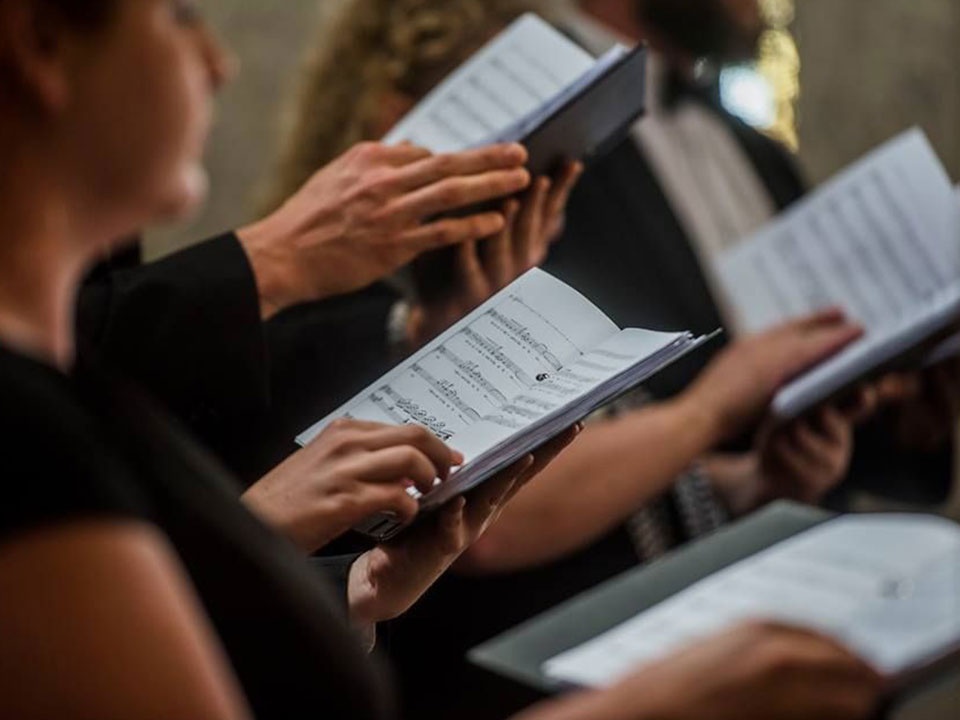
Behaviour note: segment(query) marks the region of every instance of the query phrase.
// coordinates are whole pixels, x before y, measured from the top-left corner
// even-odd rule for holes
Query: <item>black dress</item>
[[[88,370],[78,370],[72,378],[0,346],[0,481],[5,485],[0,510],[0,543],[36,527],[86,517],[139,519],[156,525],[169,539],[197,589],[257,718],[342,718],[352,720],[387,718],[393,715],[393,694],[382,673],[362,650],[343,619],[342,604],[290,544],[265,527],[239,503],[236,482],[202,450],[179,433],[172,421],[135,393]]]

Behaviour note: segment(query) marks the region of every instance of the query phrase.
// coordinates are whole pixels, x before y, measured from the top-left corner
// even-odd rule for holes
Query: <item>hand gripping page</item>
[[[602,406],[707,341],[687,333],[663,333],[619,328],[581,294],[543,271],[534,269],[528,272],[406,361],[297,438],[301,446],[310,442],[333,420],[344,417],[390,424],[420,424],[465,455],[466,463],[444,483],[420,498],[421,511],[431,511],[472,489]],[[381,537],[398,529],[394,520],[378,518],[374,535]]]
[[[388,145],[406,141],[437,153],[452,152],[504,142],[523,143],[529,151],[528,169],[535,175],[551,175],[565,159],[588,161],[615,143],[643,112],[645,105],[645,51],[641,46],[631,51],[618,45],[598,60],[534,14],[527,14],[518,19],[447,78],[419,104],[383,139]]]
[[[864,379],[895,366],[919,367],[936,341],[956,330],[953,326],[960,320],[960,204],[947,175],[923,134],[913,130],[884,145],[795,206],[767,228],[725,252],[716,269],[725,303],[738,329],[755,332],[829,306],[839,306],[866,330],[863,338],[785,387],[774,400],[774,413],[784,421],[795,418]],[[950,346],[940,346],[940,357],[950,352]]]

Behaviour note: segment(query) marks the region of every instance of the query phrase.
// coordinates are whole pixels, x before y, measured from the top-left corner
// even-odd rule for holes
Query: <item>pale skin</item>
[[[72,323],[74,298],[84,272],[119,237],[151,221],[194,207],[202,195],[200,162],[211,94],[221,81],[222,54],[189,3],[164,0],[119,0],[117,14],[95,33],[48,21],[50,7],[35,0],[0,4],[0,93],[0,148],[9,172],[0,177],[0,218],[9,239],[0,244],[0,337],[7,346],[66,371],[73,355]],[[0,715],[73,718],[165,717],[242,719],[250,716],[242,692],[175,554],[156,531],[140,523],[96,520],[52,525],[4,539],[0,547],[0,659]],[[545,717],[572,718],[665,717],[662,708],[677,710],[676,716],[695,718],[711,707],[740,708],[753,689],[777,690],[768,717],[789,717],[796,707],[818,708],[818,680],[826,672],[870,699],[876,694],[876,679],[862,664],[824,640],[775,628],[750,633],[735,647],[722,639],[705,643],[693,662],[681,656],[658,667],[649,685],[642,674],[616,691],[558,704]],[[454,544],[443,546],[423,565],[405,566],[402,550],[381,564],[383,577],[445,566],[463,543],[489,523],[513,491],[569,439],[569,435],[539,457],[509,471],[489,485],[488,496],[454,506],[438,521]],[[658,688],[687,688],[704,675],[704,658],[710,667],[738,648],[762,649],[776,642],[779,653],[755,655],[754,674],[719,675],[709,687],[732,702],[718,705],[716,696],[670,697],[653,692]],[[117,92],[131,99],[120,124],[115,116]],[[851,706],[841,717],[857,718],[863,708]]]

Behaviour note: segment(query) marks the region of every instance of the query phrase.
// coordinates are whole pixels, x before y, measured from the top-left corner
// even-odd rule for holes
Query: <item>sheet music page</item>
[[[900,327],[936,299],[960,291],[960,205],[951,182],[922,131],[912,130],[887,144],[850,168],[760,233],[722,254],[716,270],[739,331],[758,331],[830,305],[839,305],[864,326],[868,336]]]
[[[544,671],[555,679],[587,686],[608,686],[647,662],[653,661],[749,619],[774,620],[809,628],[835,637],[887,674],[894,675],[916,666],[960,641],[960,529],[952,522],[930,516],[848,516],[824,524],[709,577],[677,595],[592,640],[547,662]]]
[[[437,153],[460,150],[486,142],[552,99],[590,70],[596,61],[592,56],[536,15],[528,14],[518,19],[437,87],[383,139],[388,145],[407,141]]]
[[[510,408],[513,399],[560,375],[568,365],[574,367],[584,354],[620,332],[618,327],[579,293],[546,273],[532,269],[385,377],[365,390],[356,402],[348,403],[296,439],[302,444],[309,442],[336,416],[394,424],[420,423],[467,456],[468,460],[535,419],[532,409]],[[475,428],[485,418],[487,429]],[[463,435],[468,428],[477,431]]]

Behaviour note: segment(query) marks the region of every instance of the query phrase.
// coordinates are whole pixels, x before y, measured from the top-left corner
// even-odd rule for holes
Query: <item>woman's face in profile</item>
[[[99,200],[124,213],[131,232],[153,221],[182,215],[196,207],[205,196],[207,182],[201,159],[212,119],[212,96],[228,75],[228,60],[202,20],[196,0],[116,0],[116,6],[107,26],[90,31],[77,31],[78,56],[74,62],[66,130],[88,146],[79,153],[84,167],[95,168],[93,186]]]

